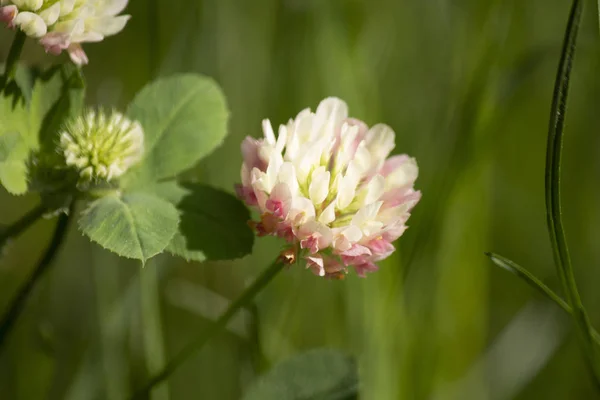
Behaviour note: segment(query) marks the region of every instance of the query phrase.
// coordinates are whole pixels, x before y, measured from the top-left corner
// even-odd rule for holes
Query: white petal
[[[276,140],[274,132],[271,124],[269,120],[267,119],[266,119],[262,121],[263,132],[267,143],[273,146],[277,145],[276,144]]]
[[[109,15],[113,16],[118,14],[122,12],[128,4],[128,0],[111,0],[106,2],[105,1],[104,9],[102,10],[105,15]]]
[[[311,182],[309,188],[309,192],[310,198],[315,205],[320,205],[327,197],[329,193],[330,173],[322,165],[312,172],[312,177]]]
[[[284,125],[280,125],[278,133],[278,136],[277,141],[275,146],[276,152],[277,150],[280,154],[282,152],[287,142],[287,136],[288,132],[286,126]]]
[[[335,202],[333,202],[323,210],[318,219],[318,221],[324,224],[329,224],[335,220]]]
[[[375,162],[378,158],[373,158],[371,154],[367,148],[363,140],[359,145],[354,156],[353,161],[358,172],[362,175],[366,172],[371,169],[372,165],[372,158]]]
[[[266,171],[267,179],[266,185],[267,189],[267,192],[269,192],[277,182],[278,177],[279,175],[280,169],[283,163],[283,159],[280,153],[273,151],[269,160],[269,164]]]
[[[367,185],[367,195],[364,201],[366,204],[370,204],[378,200],[384,194],[385,190],[385,184],[386,182],[384,177],[380,175],[376,175]]]
[[[47,33],[47,27],[45,23],[41,17],[34,13],[28,12],[20,12],[14,20],[14,24],[17,26],[30,37],[39,38],[43,36]]]
[[[342,231],[342,235],[346,237],[351,243],[355,243],[359,241],[362,237],[363,236],[362,231],[358,227],[354,225],[351,225]]]
[[[384,124],[376,124],[367,133],[365,137],[366,144],[373,158],[377,160],[384,161],[393,149],[395,146],[395,134],[391,127]]]
[[[39,10],[42,6],[43,4],[43,0],[13,0],[12,3],[21,9],[26,9],[30,10],[35,11]]]
[[[302,214],[304,218],[302,219],[307,220],[315,217],[315,209],[313,203],[308,199],[302,196],[295,196],[292,201],[292,211],[290,214],[292,215],[292,219],[296,216]]]
[[[391,174],[386,177],[386,188],[388,189],[396,187],[401,187],[406,185],[411,184],[417,179],[419,170],[415,159],[411,158],[410,160],[404,163],[399,167],[394,170]]]
[[[47,25],[53,25],[58,19],[60,15],[60,11],[61,7],[60,3],[55,3],[55,4],[43,11],[39,13],[39,15],[44,21]]]
[[[76,0],[62,0],[59,2],[61,7],[60,14],[60,16],[64,16],[72,12],[74,8]]]
[[[313,130],[323,129],[325,127],[328,129],[330,134],[333,127],[341,125],[342,121],[348,117],[348,106],[343,100],[334,97],[330,97],[321,101],[316,111],[316,116],[313,127]]]
[[[286,183],[290,190],[292,196],[296,196],[299,190],[299,186],[295,171],[295,168],[293,164],[289,162],[284,162],[281,166],[279,170],[279,175],[276,181]]]
[[[338,181],[338,186],[337,188],[338,192],[336,200],[338,209],[342,210],[349,206],[352,202],[356,194],[356,189],[358,182],[353,176],[345,176]]]
[[[361,208],[352,219],[352,224],[361,227],[366,223],[370,221],[375,220],[380,209],[383,203],[384,202],[378,201],[378,202],[367,205]]]

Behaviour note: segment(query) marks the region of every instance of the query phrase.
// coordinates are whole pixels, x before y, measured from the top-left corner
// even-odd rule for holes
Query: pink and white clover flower
[[[43,45],[47,52],[56,55],[66,50],[75,64],[83,65],[88,63],[88,59],[81,46],[82,43],[102,41],[105,37],[115,35],[123,29],[130,17],[129,15],[119,15],[128,4],[128,0],[0,0],[0,22],[6,23],[10,28],[18,28],[28,36],[38,40]]]
[[[268,119],[263,122],[264,138],[258,140],[248,136],[242,143],[243,164],[241,170],[241,184],[236,186],[237,195],[260,213],[260,221],[251,224],[260,235],[271,235],[281,237],[290,245],[285,251],[285,260],[303,260],[316,275],[333,278],[342,278],[350,266],[362,277],[378,269],[376,263],[390,256],[395,249],[392,243],[404,233],[411,210],[420,201],[421,193],[413,188],[419,170],[415,159],[405,155],[388,157],[395,146],[395,133],[388,125],[378,124],[370,128],[363,122],[349,117],[347,104],[338,98],[327,98],[321,102],[315,113],[308,109],[302,111],[286,125],[279,126],[277,137]]]

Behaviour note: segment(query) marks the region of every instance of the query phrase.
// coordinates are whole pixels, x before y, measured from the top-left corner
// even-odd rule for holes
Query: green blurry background
[[[231,112],[230,135],[224,145],[188,176],[231,191],[240,169],[240,141],[247,135],[261,135],[260,121],[267,116],[277,125],[331,94],[345,99],[355,117],[391,125],[397,133],[397,151],[417,157],[421,173],[416,185],[424,194],[409,223],[411,227],[398,244],[399,251],[365,280],[351,274],[346,281],[325,281],[297,267],[279,276],[241,316],[152,395],[152,400],[239,399],[250,382],[277,362],[308,349],[326,346],[346,350],[358,358],[361,377],[361,399],[587,399],[596,396],[568,318],[518,279],[494,266],[482,253],[490,249],[513,259],[559,290],[545,226],[543,182],[546,136],[553,83],[570,2],[561,0],[132,0],[127,11],[133,16],[123,34],[86,47],[91,63],[85,69],[89,103],[123,107],[151,78],[185,70],[213,76],[224,88]],[[258,239],[253,256],[234,263],[191,264],[168,256],[157,257],[142,270],[134,263],[121,260],[91,244],[74,229],[53,268],[37,288],[0,358],[0,399],[121,400],[217,316],[254,276],[274,258],[280,246],[275,240]],[[600,257],[599,156],[600,49],[595,1],[589,0],[584,18],[569,107],[564,166],[565,222],[581,292],[594,322],[600,325]],[[54,220],[43,221],[15,242],[0,262],[0,304],[3,308],[29,273],[49,237]],[[10,223],[38,202],[34,197],[16,198],[0,193],[0,223]],[[24,57],[33,63],[53,62],[30,42]],[[2,28],[0,59],[5,59],[13,33]]]

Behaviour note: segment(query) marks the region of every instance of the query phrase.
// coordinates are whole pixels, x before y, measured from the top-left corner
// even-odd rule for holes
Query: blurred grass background
[[[331,94],[347,100],[353,115],[372,123],[387,122],[397,133],[397,151],[417,157],[421,172],[417,186],[425,194],[409,222],[410,228],[398,244],[399,251],[364,281],[352,275],[342,282],[320,280],[298,267],[283,274],[233,324],[151,396],[153,400],[238,399],[252,379],[281,360],[310,348],[326,346],[344,349],[358,357],[361,376],[361,399],[587,399],[596,396],[566,315],[514,277],[494,267],[482,252],[492,249],[524,265],[552,287],[558,288],[545,226],[543,181],[546,135],[553,83],[570,2],[563,0],[132,0],[127,11],[133,16],[123,34],[86,47],[91,63],[85,69],[89,103],[125,107],[137,90],[154,77],[179,72],[199,72],[214,77],[223,87],[231,108],[230,135],[224,145],[188,176],[231,191],[238,177],[241,158],[238,145],[245,135],[261,135],[260,121],[267,116],[277,125]],[[279,243],[270,239],[257,240],[254,256],[233,263],[189,264],[168,256],[157,257],[144,270],[99,249],[73,230],[53,269],[38,287],[0,359],[0,398],[10,400],[53,399],[84,400],[121,400],[217,316],[226,305],[277,254]],[[565,222],[581,291],[593,321],[600,325],[599,269],[600,190],[599,119],[600,86],[597,13],[590,0],[584,18],[569,107],[564,166]],[[44,221],[15,242],[0,262],[0,304],[3,308],[28,274],[48,240],[53,221]],[[9,223],[36,203],[36,198],[13,198],[0,192],[0,222]],[[24,59],[36,64],[53,62],[29,42]],[[5,60],[12,33],[2,29],[0,58]]]

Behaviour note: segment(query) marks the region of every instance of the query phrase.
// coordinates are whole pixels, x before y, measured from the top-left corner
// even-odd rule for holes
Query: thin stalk
[[[196,353],[214,336],[224,329],[230,320],[240,309],[248,307],[257,294],[262,291],[282,269],[284,265],[279,258],[275,262],[260,274],[250,287],[247,288],[227,309],[210,328],[204,331],[198,336],[196,340],[190,343],[182,350],[157,374],[147,382],[145,386],[138,390],[131,398],[132,400],[145,399],[154,387],[166,380],[176,371],[176,369]]]
[[[146,366],[148,371],[148,375],[151,376],[161,371],[165,366],[166,361],[164,345],[163,330],[161,319],[159,288],[159,272],[160,264],[152,258],[148,263],[140,272],[139,276],[140,280],[140,301],[142,320],[142,332],[145,355]],[[154,400],[168,400],[170,397],[168,387],[165,383],[155,388],[149,399]]]
[[[3,249],[7,242],[17,236],[18,236],[31,226],[35,222],[42,217],[47,210],[44,205],[40,204],[26,214],[17,221],[8,227],[2,232],[0,234],[0,250]]]
[[[485,253],[496,265],[516,275],[532,287],[537,290],[553,302],[570,315],[573,315],[573,310],[570,305],[565,302],[562,298],[530,272],[514,262],[504,257],[494,253]],[[596,344],[600,346],[600,334],[595,329],[591,328],[591,335]]]
[[[16,321],[22,312],[29,296],[41,278],[51,265],[66,236],[71,215],[73,210],[70,210],[68,215],[62,214],[59,218],[50,243],[35,269],[29,279],[25,282],[11,302],[7,310],[0,321],[0,351],[2,350],[8,335],[12,329]]]
[[[2,80],[4,86],[14,77],[16,70],[18,61],[22,52],[25,42],[26,38],[26,34],[21,30],[17,30],[16,34],[14,38],[10,49],[6,63],[5,71]]]
[[[561,189],[561,167],[565,117],[571,70],[573,63],[578,32],[582,14],[583,0],[573,0],[564,40],[562,52],[556,79],[550,119],[547,149],[545,180],[545,192],[548,229],[553,250],[553,256],[567,302],[572,309],[573,322],[578,332],[578,336],[592,369],[597,384],[600,385],[600,366],[598,362],[592,336],[592,328],[579,294],[569,254],[562,218]]]

